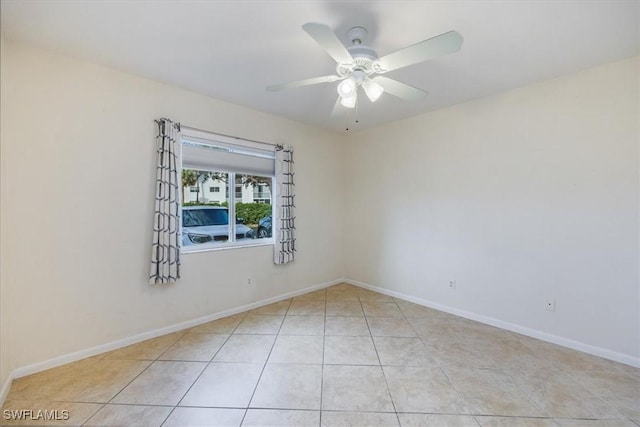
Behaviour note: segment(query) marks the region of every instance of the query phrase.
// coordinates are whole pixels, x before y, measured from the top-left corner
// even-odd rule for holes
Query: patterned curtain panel
[[[178,168],[180,141],[180,125],[167,119],[162,119],[158,122],[158,134],[156,138],[157,146],[157,171],[153,237],[150,277],[151,284],[176,282],[180,277],[180,213]]]
[[[287,145],[282,147],[278,147],[275,153],[275,171],[276,187],[274,216],[275,232],[274,236],[275,240],[274,263],[281,264],[292,262],[295,256],[295,217],[294,212],[295,200],[293,146]]]

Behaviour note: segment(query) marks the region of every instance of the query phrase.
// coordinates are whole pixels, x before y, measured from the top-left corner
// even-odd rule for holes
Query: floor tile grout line
[[[224,341],[211,357],[202,370],[196,377],[191,384],[187,390],[178,401],[167,417],[162,424],[166,423],[169,418],[174,411],[178,408],[184,399],[191,390],[196,383],[204,373],[211,364],[213,360],[220,351],[229,340],[240,324],[247,316],[249,312],[248,311],[238,314],[243,314],[242,316],[236,325],[227,336]],[[215,322],[222,319],[217,319],[212,322]]]
[[[220,347],[216,350],[210,360],[206,364],[202,371],[198,374],[192,383],[186,391],[178,401],[175,406],[176,408],[180,406],[184,399],[191,390],[196,383],[202,376],[207,369],[212,364],[214,359],[231,337],[245,318],[246,318],[249,312],[245,312],[241,319],[240,319],[236,325],[231,331]]]
[[[369,330],[370,336],[371,341],[373,345],[383,377],[389,398],[392,404],[396,418],[398,422],[398,425],[400,425],[400,420],[395,402],[388,383],[380,358],[374,338],[370,327],[368,317],[365,312],[365,321]],[[359,297],[361,303],[362,305],[362,299]],[[364,312],[364,306],[363,309]]]
[[[188,334],[188,328],[179,331],[177,331],[174,333],[183,332],[178,338],[174,341],[163,351],[160,354],[154,361],[160,360],[161,357],[185,336]]]
[[[435,362],[439,370],[444,376],[448,382],[451,386],[455,394],[460,401],[464,403],[465,407],[471,409],[469,404],[460,392],[453,382],[440,362],[436,357],[429,355],[431,359]],[[401,312],[404,319],[409,325],[418,338],[426,351],[429,348],[424,342],[422,337],[417,330],[406,314],[394,298],[394,301],[398,307]],[[480,423],[473,414],[472,416],[473,418],[478,425],[480,425]]]
[[[325,302],[324,306],[325,306],[324,312],[323,333],[322,338],[323,342],[322,349],[322,354],[321,377],[320,392],[319,425],[322,426],[322,418],[323,400],[324,378],[325,356],[326,333],[327,319],[327,306],[328,288],[325,288]]]
[[[173,333],[184,332],[174,341],[168,345],[166,349],[159,354],[155,359],[114,359],[116,360],[145,361],[150,361],[149,365],[148,365],[137,375],[116,393],[106,404],[111,404],[115,398],[119,395],[130,385],[152,366],[153,364],[157,362],[164,353],[187,334],[189,333],[188,331],[193,328],[187,328]],[[141,343],[137,343],[132,345],[137,345]],[[108,359],[99,359],[102,360],[110,360]],[[159,336],[155,338],[160,338]]]
[[[81,426],[85,426],[93,417],[104,408],[107,406],[107,403],[104,403],[94,412],[82,423],[81,422]],[[78,402],[68,402],[71,403],[80,403]]]
[[[245,419],[247,414],[249,405],[251,400],[252,397],[253,399],[253,394],[247,404],[247,408],[244,408],[244,412],[241,420],[239,426],[241,426]],[[241,321],[236,326],[232,332],[229,336],[230,337],[234,334],[242,321],[243,319],[247,317],[249,312],[247,312]],[[275,343],[277,339],[277,334],[275,338],[274,337],[274,342],[272,346],[272,348]],[[291,301],[289,301],[289,305],[287,307],[287,312],[290,305]],[[268,360],[268,356],[266,361],[265,359],[265,367]],[[257,383],[259,382],[259,378],[256,384],[256,389],[257,387]],[[212,362],[215,357],[215,355],[212,359]],[[286,316],[286,310],[285,312],[285,318]],[[219,352],[222,348],[222,346],[219,350]],[[284,319],[283,317],[283,321],[284,323]],[[263,365],[263,369],[264,371],[264,367]],[[254,392],[255,394],[255,390],[254,388]]]
[[[482,417],[516,418],[567,420],[583,420],[634,421],[633,419],[625,417],[621,418],[607,417],[590,417],[552,416],[516,415],[489,413],[478,413],[472,412],[468,413],[435,411],[398,411],[397,414],[417,414],[432,415],[453,416],[457,415],[461,416]],[[94,404],[103,406],[123,406],[140,407],[138,406],[161,408],[179,408],[172,405],[146,404],[132,403],[117,403],[111,404],[92,402],[79,402],[51,401],[57,403],[71,403]],[[245,408],[234,406],[216,406],[188,405],[179,407],[181,408],[194,409],[224,409],[239,410]],[[289,410],[313,412],[318,411],[318,409],[300,408],[294,408],[284,407],[254,407],[250,409],[273,410]],[[355,411],[348,409],[323,409],[324,412],[346,412],[381,413],[397,413],[394,411],[365,410],[359,411]]]
[[[317,409],[301,408],[297,408],[295,409],[287,407],[252,407],[249,409],[254,410],[275,411],[290,411],[311,412],[319,412],[321,411]],[[227,409],[242,409],[240,408],[224,408]],[[218,409],[220,408],[215,408]]]
[[[501,372],[509,378],[514,386],[525,395],[530,402],[539,409],[543,412],[549,414],[550,417],[556,418],[555,416],[547,411],[533,394],[528,392],[526,389],[522,388],[516,378],[513,377],[511,373],[507,371],[499,370]],[[567,376],[567,378],[571,383],[579,388],[581,388],[593,396],[603,404],[603,405],[619,415],[619,418],[624,418],[624,415],[618,411],[615,407],[611,406],[607,400],[603,398],[600,394],[593,391],[588,388],[570,376]]]
[[[155,363],[156,363],[161,356],[163,354],[172,346],[186,334],[187,329],[182,329],[184,330],[174,332],[174,333],[183,332],[182,334],[168,345],[166,349],[159,354],[155,359],[142,359],[145,361],[150,361],[149,365],[148,365],[137,375],[116,393],[107,403],[108,404],[112,403],[115,398],[119,395],[132,383],[137,379],[145,372]],[[113,359],[116,360],[143,361],[138,359]],[[155,339],[171,334],[167,334],[151,339]],[[144,341],[140,343],[132,344],[133,345],[137,345],[143,343]],[[110,360],[102,358],[101,360]],[[119,350],[113,350],[118,351]]]
[[[547,414],[549,418],[554,416],[541,406],[541,404],[534,398],[532,394],[525,389],[521,387],[518,381],[512,376],[510,372],[501,368],[499,363],[495,363],[495,360],[491,360],[495,367],[491,366],[483,368],[476,368],[479,370],[485,370],[497,372],[502,375],[506,376],[509,382],[515,389],[523,394],[531,405],[532,405],[543,413]],[[483,353],[482,349],[474,342],[469,343],[477,352]],[[487,355],[488,358],[491,359],[491,355]],[[578,382],[572,381],[576,384]]]
[[[263,375],[269,361],[269,359],[277,341],[288,312],[294,299],[291,299],[283,317],[268,354],[264,362],[263,366],[252,393],[247,403],[247,407],[240,423],[240,427],[243,424],[246,417],[251,406],[251,403],[254,397]]]
[[[155,359],[154,361],[150,361],[150,363],[137,375],[132,379],[114,395],[107,403],[108,404],[112,403],[115,398],[119,395],[132,383],[137,379],[152,366],[155,362]]]
[[[90,404],[108,406],[106,405],[113,406],[136,406],[159,407],[166,407],[164,408],[173,407],[176,405],[164,404],[160,404],[138,403],[108,403],[102,402],[80,401],[71,401],[55,400],[51,400],[52,403],[56,403],[75,404],[73,403],[82,404]]]
[[[409,325],[420,341],[420,343],[425,347],[425,351],[429,349],[429,346],[425,344],[423,338],[413,324],[409,319],[405,312],[401,309],[399,305],[398,306],[402,314],[404,319]],[[439,360],[431,355],[429,356],[436,364],[441,370],[449,382],[452,383],[444,368],[442,366]]]
[[[167,421],[175,411],[177,408],[177,406],[174,406],[167,415],[164,419],[160,425],[160,427],[163,427],[166,423]]]
[[[607,418],[590,418],[568,417],[563,417],[543,416],[521,415],[492,414],[480,413],[473,413],[469,415],[476,417],[485,417],[508,418],[513,418],[518,419],[522,418],[533,419],[558,419],[581,420],[610,420]]]
[[[571,383],[576,385],[589,393],[595,397],[603,404],[610,409],[618,414],[620,418],[627,418],[616,408],[610,404],[609,400],[602,396],[602,394],[597,392],[593,390],[570,375],[567,375],[567,378]],[[524,391],[529,397],[529,399],[533,401],[534,399]],[[534,403],[538,403],[535,400]]]

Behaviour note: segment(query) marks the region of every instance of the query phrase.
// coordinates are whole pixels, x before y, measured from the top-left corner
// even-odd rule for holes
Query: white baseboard
[[[401,299],[461,317],[517,333],[579,351],[628,365],[640,368],[640,358],[630,355],[613,351],[608,349],[594,346],[567,338],[555,335],[497,319],[418,298],[351,279],[344,279],[344,282],[383,294]]]
[[[57,357],[25,366],[17,368],[10,372],[9,377],[2,389],[0,396],[0,406],[4,402],[12,381],[14,379],[29,375],[79,360],[113,350],[170,333],[197,326],[215,320],[273,303],[344,282],[343,278],[308,287],[255,302],[176,324],[146,332],[129,337]]]
[[[4,402],[9,392],[14,376],[13,371],[10,371],[7,379],[3,385],[2,384],[2,388],[0,391],[0,405],[1,407]]]

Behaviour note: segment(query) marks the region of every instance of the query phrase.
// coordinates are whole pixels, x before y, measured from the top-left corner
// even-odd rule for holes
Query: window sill
[[[181,248],[181,254],[189,254],[205,252],[226,250],[246,248],[263,246],[274,245],[275,241],[271,238],[272,239],[263,239],[258,242],[246,243],[239,243],[235,242],[226,244],[206,245],[198,246],[197,248],[189,247],[189,249]]]

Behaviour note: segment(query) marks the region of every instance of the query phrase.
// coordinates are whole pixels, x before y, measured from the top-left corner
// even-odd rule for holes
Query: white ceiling
[[[345,130],[345,117],[332,118],[330,114],[337,97],[335,82],[274,93],[264,90],[267,85],[335,73],[335,63],[300,27],[307,22],[325,23],[333,28],[344,43],[348,44],[346,32],[351,26],[365,26],[369,31],[369,43],[380,56],[449,30],[456,30],[465,38],[461,52],[388,73],[387,76],[429,91],[429,97],[419,102],[406,102],[385,94],[374,105],[365,100],[359,104],[359,124],[349,126],[354,130],[406,117],[635,55],[639,53],[640,1],[543,1],[360,1],[123,1],[1,0],[1,28],[5,38],[36,45],[259,110],[338,131]]]

